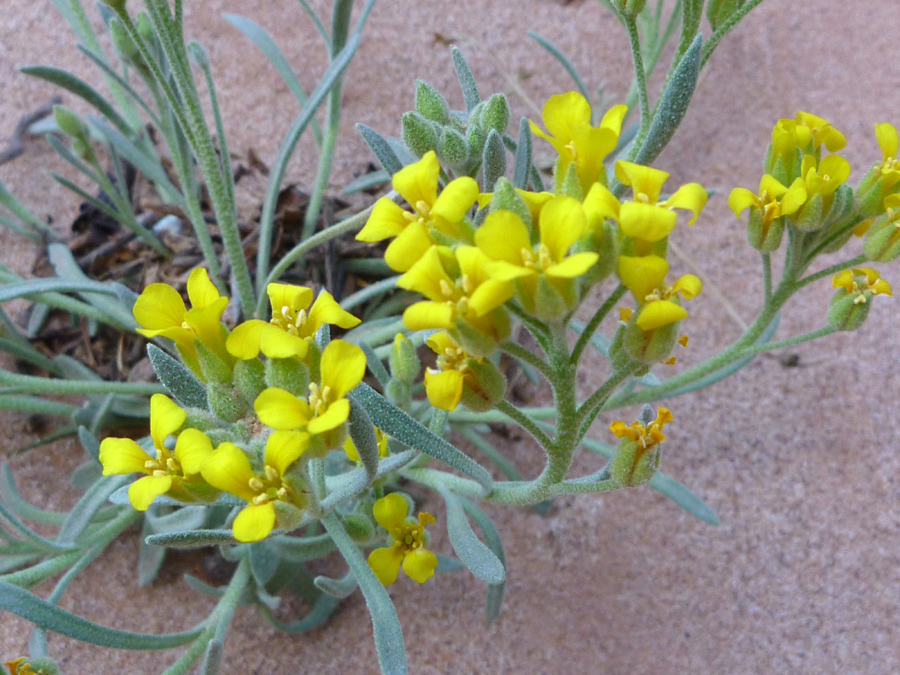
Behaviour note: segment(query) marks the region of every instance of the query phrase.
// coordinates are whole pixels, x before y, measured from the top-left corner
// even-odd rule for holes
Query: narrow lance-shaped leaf
[[[482,165],[484,180],[484,188],[485,192],[489,192],[493,191],[496,181],[506,173],[507,163],[506,151],[501,136],[495,129],[491,129],[484,147]]]
[[[467,112],[471,113],[474,109],[481,101],[481,99],[475,79],[462,52],[455,46],[451,46],[451,52],[455,71],[464,96]]]
[[[505,582],[505,572],[504,565],[490,549],[475,534],[468,520],[461,500],[449,490],[443,489],[440,492],[445,501],[447,508],[447,528],[451,544],[459,558],[474,575],[489,584],[499,584]]]
[[[506,558],[501,538],[495,525],[487,515],[471,501],[460,497],[464,509],[470,515],[481,530],[487,545],[506,569]],[[485,610],[485,621],[488,626],[498,618],[504,596],[506,579],[502,582],[490,585],[487,594]]]
[[[208,403],[207,390],[191,371],[179,361],[166,353],[155,345],[149,344],[147,350],[149,359],[159,381],[167,388],[178,403],[185,407],[198,408],[204,410],[208,410]]]

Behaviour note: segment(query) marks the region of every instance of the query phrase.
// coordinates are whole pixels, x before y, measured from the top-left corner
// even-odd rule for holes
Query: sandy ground
[[[893,367],[898,344],[896,304],[879,302],[862,331],[797,348],[799,368],[762,357],[730,381],[670,403],[675,415],[663,468],[705,498],[723,522],[717,529],[697,521],[648,488],[599,497],[559,500],[547,518],[523,511],[490,509],[505,541],[509,563],[507,602],[493,627],[482,626],[483,584],[466,574],[444,575],[421,588],[403,582],[391,589],[404,625],[411,673],[611,673],[893,673],[899,671],[900,511],[897,506],[900,434],[891,409],[900,392],[900,379]],[[696,226],[674,238],[744,320],[752,320],[760,299],[759,263],[723,198],[734,185],[756,187],[770,128],[776,119],[806,109],[832,120],[851,140],[846,154],[859,173],[881,158],[872,129],[877,121],[900,123],[900,62],[891,26],[900,25],[900,4],[769,0],[723,43],[703,75],[690,114],[657,166],[673,173],[673,184],[695,180],[719,191]],[[371,159],[351,126],[357,121],[396,135],[401,113],[412,107],[413,79],[421,77],[449,94],[453,106],[462,107],[448,51],[437,37],[456,39],[469,57],[483,92],[506,91],[515,115],[537,115],[508,79],[522,76],[521,91],[534,102],[571,87],[562,70],[525,35],[535,28],[570,54],[592,88],[605,81],[608,92],[624,94],[628,81],[628,45],[613,19],[591,0],[562,5],[546,0],[503,3],[393,1],[377,5],[346,84],[344,136],[338,150],[334,185],[341,186]],[[221,16],[230,11],[253,18],[273,33],[309,88],[324,65],[323,51],[301,9],[291,2],[214,0],[188,4],[187,32],[210,48],[232,146],[272,160],[298,106],[262,57]],[[369,621],[361,598],[355,596],[324,629],[298,638],[275,633],[250,608],[238,611],[227,645],[225,673],[376,673]],[[121,539],[68,592],[61,605],[90,619],[128,630],[173,631],[195,624],[210,605],[187,590],[179,574],[195,563],[183,559],[151,588],[136,587],[136,534]],[[7,135],[21,115],[48,101],[53,89],[15,73],[24,64],[64,65],[96,81],[49,0],[4,0],[0,29],[0,135]],[[47,170],[66,171],[42,142],[29,142],[24,156],[0,169],[0,178],[39,214],[67,223],[77,202],[52,183]],[[64,483],[80,452],[71,444],[57,444],[10,460],[33,501],[53,509],[71,502],[75,495]],[[84,646],[53,635],[50,648],[67,672],[157,674],[174,655],[132,654]],[[691,347],[682,362],[695,363],[738,336],[738,326],[709,291],[691,305]],[[784,313],[779,337],[820,327],[832,290],[827,282],[812,287]],[[24,621],[0,617],[0,656],[22,655],[29,631]],[[25,274],[35,253],[21,239],[2,233],[2,261]],[[27,419],[5,415],[3,449],[9,454],[36,437]],[[309,181],[314,172],[304,145],[290,168],[291,180]],[[528,444],[508,443],[503,450],[529,467],[537,464]],[[585,384],[599,383],[600,364],[587,364]],[[449,553],[447,538],[438,534],[435,546]],[[584,471],[598,464],[588,456],[577,467]],[[604,426],[598,422],[592,435],[605,438]]]

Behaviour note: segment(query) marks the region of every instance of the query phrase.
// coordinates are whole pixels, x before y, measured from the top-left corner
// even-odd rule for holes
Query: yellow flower
[[[638,257],[620,256],[619,261],[619,275],[623,283],[634,295],[641,307],[635,324],[644,331],[651,331],[687,318],[688,312],[676,302],[679,294],[689,301],[702,291],[702,281],[694,275],[683,275],[670,287],[664,281],[669,268],[668,261],[658,256],[652,255]]]
[[[542,275],[565,296],[565,284],[583,275],[597,262],[599,255],[593,252],[568,253],[573,245],[587,233],[586,217],[580,203],[571,197],[556,195],[542,207],[536,227],[538,231],[538,244],[533,244],[527,227],[517,215],[509,211],[499,210],[489,214],[475,234],[475,243],[493,262],[486,264],[485,269],[491,278],[501,281],[517,281],[521,286],[519,296],[527,311],[533,312],[539,279]]]
[[[427,344],[438,356],[436,369],[426,368],[425,379],[426,394],[431,405],[440,409],[451,412],[456,409],[461,401],[467,376],[472,384],[476,384],[468,371],[468,361],[470,357],[465,351],[455,344],[448,334],[443,331],[430,336],[427,340]]]
[[[272,283],[266,287],[272,311],[271,321],[249,320],[237,326],[227,340],[227,349],[233,356],[245,360],[256,358],[261,350],[268,358],[306,357],[310,343],[323,325],[334,325],[346,329],[359,325],[360,320],[341,308],[330,293],[322,290],[310,308],[313,296],[312,288]]]
[[[411,269],[398,280],[397,285],[402,288],[415,291],[427,297],[428,301],[414,303],[403,312],[404,324],[410,330],[444,329],[455,330],[458,321],[465,321],[477,330],[498,340],[503,337],[493,312],[513,295],[514,290],[512,281],[489,278],[487,267],[492,261],[485,253],[473,246],[460,246],[453,250],[444,247],[432,246]]]
[[[479,192],[478,185],[473,178],[465,176],[451,181],[438,196],[438,183],[440,175],[440,167],[435,151],[430,151],[419,161],[400,170],[393,176],[393,188],[413,207],[413,212],[406,211],[388,198],[380,198],[362,231],[357,234],[356,239],[365,242],[377,242],[394,237],[385,254],[385,261],[395,271],[406,272],[433,244],[469,238],[469,226],[464,221],[466,212],[475,204]]]
[[[306,401],[283,389],[271,388],[264,390],[255,401],[254,407],[259,418],[265,425],[277,430],[291,430],[306,429],[310,434],[317,435],[339,428],[348,418],[350,410],[350,401],[344,397],[362,381],[366,367],[366,359],[362,350],[357,346],[341,340],[333,340],[323,351],[320,364],[321,384],[313,383],[309,385],[310,393]]]
[[[900,161],[898,161],[898,148],[900,148],[900,139],[896,128],[891,124],[887,123],[875,124],[876,137],[883,156],[882,164],[875,167],[876,176],[880,176],[882,180],[882,188],[881,193],[882,197],[886,197],[900,181]]]
[[[731,191],[728,201],[728,205],[738,219],[747,208],[757,209],[761,211],[763,225],[766,231],[775,219],[795,213],[805,203],[807,196],[805,185],[801,178],[796,179],[789,189],[770,175],[766,174],[762,176],[758,195],[745,188],[735,188]]]
[[[369,554],[368,563],[384,586],[392,585],[397,579],[401,566],[408,577],[421,584],[431,578],[438,563],[437,555],[425,548],[424,534],[426,525],[436,522],[434,517],[425,512],[419,512],[417,523],[408,518],[408,503],[400,494],[392,493],[378,500],[373,509],[375,519],[390,534],[394,541],[391,546],[376,549]]]
[[[617,161],[615,169],[616,177],[622,184],[632,187],[634,199],[621,204],[619,211],[619,221],[622,234],[635,240],[637,252],[641,254],[648,253],[652,244],[666,238],[676,226],[678,217],[675,209],[690,211],[691,215],[688,225],[693,225],[707,202],[708,193],[699,183],[690,183],[682,186],[666,200],[660,201],[661,190],[669,176],[668,172],[624,161]]]
[[[128,475],[134,473],[148,474],[134,482],[129,488],[129,499],[135,509],[145,512],[157,496],[167,493],[174,498],[184,501],[195,501],[198,492],[202,495],[205,486],[200,474],[202,463],[212,451],[212,444],[206,435],[195,429],[186,429],[179,435],[173,452],[166,447],[166,439],[180,429],[186,420],[186,413],[164,394],[154,394],[151,399],[151,436],[156,452],[156,457],[150,457],[135,441],[125,438],[106,438],[100,445],[99,459],[103,467],[103,475]]]
[[[380,459],[390,456],[389,443],[389,436],[375,426],[375,432]],[[358,451],[351,437],[348,437],[344,443],[343,448],[348,458],[352,461],[357,462],[361,461]]]
[[[843,134],[831,125],[827,120],[803,111],[799,111],[794,119],[784,118],[778,120],[772,132],[772,144],[773,158],[781,158],[789,167],[795,160],[797,149],[804,153],[810,152],[818,158],[823,143],[829,152],[837,152],[846,146],[846,139]]]
[[[849,178],[851,171],[850,163],[845,159],[837,155],[828,155],[818,163],[813,155],[805,155],[801,165],[801,176],[804,181],[808,202],[816,195],[820,195],[829,204],[835,190]]]
[[[257,542],[268,536],[274,528],[279,517],[286,513],[295,515],[289,522],[297,521],[296,512],[306,504],[302,491],[297,489],[286,477],[288,470],[303,454],[308,446],[310,438],[308,433],[292,431],[275,431],[269,437],[266,445],[262,471],[254,470],[246,453],[232,443],[223,443],[203,462],[202,476],[210,485],[236,496],[248,502],[233,521],[234,538],[243,542]]]
[[[583,193],[587,194],[592,184],[598,181],[605,182],[604,160],[616,147],[627,107],[623,105],[614,106],[607,111],[598,127],[591,126],[592,112],[589,102],[578,91],[551,96],[544,105],[542,117],[549,134],[544,132],[532,121],[530,125],[533,133],[549,142],[559,154],[559,161],[556,171],[557,181],[564,180],[570,165],[574,163]]]
[[[640,422],[635,422],[629,426],[622,421],[614,421],[609,428],[618,438],[628,438],[639,444],[642,449],[646,450],[665,441],[666,437],[663,432],[664,426],[675,419],[669,409],[659,408],[655,420],[646,426]]]
[[[853,301],[854,304],[865,304],[870,296],[885,295],[892,298],[892,289],[890,284],[875,270],[871,268],[854,268],[850,270],[844,270],[835,275],[832,280],[833,288],[843,288],[848,295],[857,294]]]
[[[164,337],[174,341],[182,357],[195,373],[200,373],[196,347],[193,340],[198,340],[230,366],[235,361],[226,348],[226,330],[220,319],[228,303],[228,298],[220,295],[204,268],[195,268],[190,274],[187,284],[187,289],[192,308],[188,311],[179,293],[171,286],[161,283],[149,284],[135,302],[133,312],[136,320],[143,328],[136,331],[149,338]]]

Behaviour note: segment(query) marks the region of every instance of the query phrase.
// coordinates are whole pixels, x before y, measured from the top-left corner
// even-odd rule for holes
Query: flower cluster
[[[680,302],[701,292],[700,279],[689,275],[668,286],[667,240],[683,212],[692,225],[706,204],[707,192],[697,183],[689,183],[665,198],[662,191],[669,173],[622,160],[615,163],[615,176],[624,188],[631,188],[632,198],[621,200],[609,189],[604,161],[617,146],[626,107],[617,105],[606,112],[598,126],[593,126],[591,106],[580,93],[570,92],[549,98],[542,113],[547,133],[532,121],[532,132],[549,142],[557,153],[553,192],[520,190],[501,177],[490,194],[480,194],[471,176],[458,176],[441,188],[442,170],[432,150],[394,175],[393,188],[408,203],[408,210],[383,197],[356,238],[370,243],[391,239],[384,257],[390,268],[403,273],[397,285],[426,297],[408,307],[403,316],[407,329],[442,331],[427,340],[438,360],[426,373],[426,392],[433,406],[453,411],[461,402],[475,410],[487,408],[503,394],[504,385],[490,358],[510,334],[511,315],[552,325],[565,325],[590,289],[614,273],[633,294],[637,305],[631,328],[633,350],[641,360],[659,361],[674,344],[667,337],[687,314]],[[664,341],[654,336],[661,331],[667,336]]]
[[[221,319],[229,298],[220,296],[204,269],[195,269],[188,278],[188,293],[192,308],[187,310],[177,290],[165,284],[151,284],[136,301],[135,315],[144,336],[172,339],[187,368],[206,385],[209,410],[181,407],[165,395],[154,395],[151,401],[151,450],[127,438],[106,438],[99,447],[104,474],[146,474],[129,486],[129,499],[135,508],[144,512],[162,494],[181,503],[212,502],[222,492],[247,502],[232,522],[235,539],[246,542],[262,540],[276,528],[293,529],[303,520],[310,492],[306,461],[344,446],[351,403],[346,396],[362,381],[366,367],[365,355],[358,346],[342,340],[332,340],[322,348],[316,341],[317,332],[326,324],[349,329],[360,321],[342,309],[330,294],[323,290],[314,301],[312,289],[273,283],[267,289],[272,311],[271,321],[247,320],[229,331]]]

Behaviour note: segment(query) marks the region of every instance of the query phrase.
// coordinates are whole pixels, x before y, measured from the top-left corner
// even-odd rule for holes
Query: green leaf
[[[363,406],[351,399],[351,406],[348,421],[348,428],[349,434],[355,446],[366,473],[369,482],[373,481],[378,471],[379,459],[379,451],[378,442],[372,421]]]
[[[369,147],[373,152],[385,171],[391,176],[403,168],[403,165],[386,139],[373,129],[361,123],[357,123],[356,127]]]
[[[146,543],[146,538],[154,533],[151,524],[150,518],[145,518],[143,523],[138,560],[138,582],[140,587],[145,587],[150,585],[156,578],[166,557],[167,549]]]
[[[386,171],[382,170],[379,170],[366,173],[351,181],[341,190],[341,194],[348,195],[367,190],[377,188],[391,181],[391,175]]]
[[[467,513],[471,516],[482,532],[488,547],[496,556],[505,569],[506,565],[506,558],[501,538],[493,522],[484,512],[468,499],[460,498],[462,504]],[[498,618],[504,597],[506,580],[500,583],[489,585],[485,609],[485,625],[490,625]]]
[[[99,461],[99,441],[88,429],[81,425],[78,429],[78,435],[80,443],[90,459],[97,461]]]
[[[404,642],[401,625],[394,606],[385,588],[375,575],[355,544],[349,537],[335,514],[329,513],[323,517],[322,523],[334,541],[358,582],[371,616],[375,643],[382,675],[406,675],[407,667]]]
[[[8,190],[2,182],[0,182],[0,204],[6,208],[22,221],[30,225],[51,238],[58,239],[58,235],[47,224],[42,221],[17,200]]]
[[[451,556],[436,553],[438,561],[438,565],[435,569],[435,573],[454,573],[463,569],[465,569],[465,565],[458,559]]]
[[[476,535],[470,524],[461,500],[449,490],[441,489],[440,492],[445,501],[447,508],[447,529],[451,544],[463,564],[478,578],[491,585],[502,584],[505,580],[505,570],[504,565],[494,553]]]
[[[34,532],[28,527],[2,502],[0,502],[0,515],[3,519],[0,523],[7,524],[14,534],[26,541],[33,546],[39,549],[50,552],[67,552],[72,551],[76,548],[70,544],[60,544],[40,536]],[[0,528],[0,533],[5,534],[5,530]],[[9,539],[8,535],[2,538]]]
[[[205,387],[187,367],[155,345],[148,344],[147,349],[149,359],[158,379],[169,391],[177,402],[184,407],[209,410],[207,391]]]
[[[697,34],[687,51],[664,88],[645,139],[634,160],[638,164],[649,165],[656,159],[669,142],[685,116],[695,88],[701,67],[702,35]]]
[[[316,536],[300,538],[301,537],[281,536],[268,539],[268,544],[276,550],[280,558],[296,563],[301,563],[320,558],[335,550],[336,546],[328,533]]]
[[[321,593],[319,598],[314,602],[312,610],[302,619],[298,621],[287,623],[277,620],[265,606],[261,608],[262,613],[267,622],[280,631],[294,634],[307,632],[321,626],[334,612],[340,604],[340,600],[329,595]]]
[[[394,405],[363,382],[349,395],[364,407],[378,428],[411,448],[427,454],[466,474],[482,485],[487,495],[493,487],[493,481],[488,471],[442,438],[438,437],[408,414]]]
[[[20,68],[20,72],[46,81],[56,85],[74,94],[88,103],[109,120],[124,134],[130,135],[132,131],[126,120],[119,115],[113,105],[88,84],[76,76],[64,70],[45,66],[29,66]]]
[[[0,607],[45,629],[83,642],[112,648],[144,651],[174,648],[190,643],[202,632],[202,626],[183,632],[160,635],[132,633],[99,625],[55,606],[25,590],[0,580]]]
[[[461,88],[463,93],[466,106],[467,113],[471,113],[477,105],[482,101],[478,89],[477,84],[465,58],[460,50],[455,46],[451,46],[451,51],[454,68]]]
[[[129,480],[128,476],[117,476],[105,476],[96,481],[87,491],[72,509],[61,527],[56,539],[57,543],[62,545],[74,543],[92,521],[97,512],[108,504],[109,495]]]
[[[346,575],[339,579],[335,579],[324,576],[317,576],[314,580],[314,585],[324,593],[338,599],[343,599],[348,597],[357,589],[357,583],[352,571],[348,571]]]
[[[7,302],[14,299],[46,292],[64,292],[97,293],[112,296],[116,296],[116,291],[112,286],[95,281],[74,281],[70,279],[52,277],[0,284],[0,302]]]
[[[199,675],[218,675],[220,674],[223,661],[224,645],[222,641],[217,639],[211,639],[207,645],[203,660],[200,668]]]
[[[232,530],[192,530],[190,531],[170,532],[154,534],[145,539],[146,543],[157,546],[181,549],[188,549],[199,548],[224,544],[240,544],[234,537]]]

